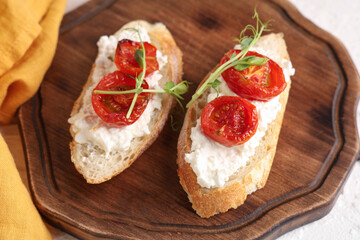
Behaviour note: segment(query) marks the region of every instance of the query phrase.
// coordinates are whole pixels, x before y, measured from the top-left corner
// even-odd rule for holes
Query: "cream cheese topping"
[[[97,44],[99,53],[96,59],[92,77],[90,85],[85,92],[82,101],[80,110],[67,121],[74,126],[71,127],[75,134],[74,138],[76,142],[81,144],[86,143],[92,145],[96,145],[102,149],[107,153],[129,149],[132,141],[137,137],[141,137],[150,134],[149,124],[151,120],[152,114],[156,109],[161,109],[162,101],[160,94],[154,94],[150,100],[145,110],[138,120],[131,125],[123,126],[119,127],[105,122],[98,117],[93,108],[91,98],[92,91],[103,77],[107,74],[117,70],[114,60],[114,56],[118,41],[125,39],[129,39],[135,41],[140,41],[137,32],[130,30],[123,30],[111,36],[101,36]],[[148,84],[150,89],[160,89],[159,82],[162,77],[161,71],[156,71],[145,78]],[[159,65],[159,69],[162,69],[167,62],[167,58],[157,49],[157,58]],[[141,37],[144,42],[151,42],[148,34],[144,28],[137,26],[136,28],[139,30]]]
[[[185,155],[185,161],[188,162],[197,176],[197,182],[200,186],[208,188],[223,186],[236,171],[241,167],[245,167],[250,158],[255,154],[255,150],[259,145],[262,138],[265,134],[269,123],[273,122],[281,108],[279,101],[279,95],[267,102],[255,101],[249,101],[257,107],[258,117],[258,129],[252,138],[242,145],[231,147],[226,147],[206,137],[202,132],[200,118],[197,121],[196,126],[192,128],[190,137],[192,141],[191,152]],[[253,47],[250,51],[255,51],[269,57],[282,67],[286,82],[290,81],[290,76],[295,72],[290,61],[286,59],[280,59],[280,56],[275,52],[257,47]],[[218,79],[223,83],[218,88],[219,92],[219,96],[237,96],[234,92],[230,90],[223,78],[219,75]],[[216,91],[212,89],[207,99],[208,103],[217,97]],[[240,46],[236,45],[234,49],[239,49]]]

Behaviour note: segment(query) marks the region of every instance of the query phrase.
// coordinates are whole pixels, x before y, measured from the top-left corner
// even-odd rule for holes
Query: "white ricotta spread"
[[[93,109],[92,104],[91,95],[92,91],[103,77],[107,74],[116,71],[117,68],[113,60],[118,41],[125,39],[129,39],[135,41],[140,41],[137,33],[132,30],[123,30],[111,36],[102,36],[97,43],[99,52],[96,59],[90,86],[87,88],[83,97],[81,109],[67,121],[73,125],[72,129],[75,133],[75,141],[80,144],[85,143],[92,145],[97,145],[107,153],[129,149],[130,145],[134,138],[148,135],[150,133],[149,124],[151,120],[152,114],[156,109],[161,109],[162,104],[160,94],[154,94],[148,104],[144,112],[136,122],[130,125],[120,127],[107,123],[100,119]],[[159,81],[162,77],[161,71],[156,71],[145,78],[148,84],[150,89],[160,89]],[[160,70],[167,62],[167,58],[157,49],[157,58]],[[151,42],[148,34],[144,28],[137,26],[136,28],[140,31],[141,38],[145,42]]]
[[[191,136],[192,144],[190,153],[185,154],[185,161],[188,162],[197,176],[197,181],[200,186],[208,188],[215,187],[221,187],[229,180],[230,176],[236,172],[241,167],[245,166],[250,158],[255,154],[255,150],[259,145],[260,141],[266,132],[268,124],[274,121],[281,108],[279,101],[279,95],[267,102],[255,101],[249,101],[257,107],[258,117],[258,129],[252,138],[242,145],[231,147],[226,147],[206,137],[202,132],[200,118],[197,121],[196,126],[191,129]],[[280,59],[278,54],[272,51],[254,47],[250,51],[255,51],[270,58],[276,62],[282,67],[286,81],[290,81],[290,76],[295,74],[295,72],[290,61],[285,59]],[[223,83],[218,88],[221,96],[237,96],[234,92],[230,90],[223,78],[220,75],[218,79]],[[211,89],[211,93],[208,95],[207,102],[211,101],[217,97],[215,90]],[[240,45],[236,45],[234,49],[240,49]]]

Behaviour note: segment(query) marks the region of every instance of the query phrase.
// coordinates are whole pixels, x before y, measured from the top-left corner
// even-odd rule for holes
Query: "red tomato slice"
[[[249,140],[256,132],[258,124],[258,120],[256,107],[246,100],[237,96],[221,96],[208,103],[203,109],[201,117],[201,126],[205,135],[215,141],[227,147],[230,147],[242,144]]]
[[[102,94],[92,94],[92,104],[94,109],[96,113],[103,121],[121,126],[124,125],[129,125],[135,122],[141,115],[144,111],[148,103],[150,98],[149,93],[142,93],[138,95],[134,108],[129,118],[125,118],[132,102],[134,95],[133,93],[130,94],[120,94],[116,95]],[[115,71],[104,76],[94,90],[122,91],[134,89],[136,85],[136,81],[128,76],[127,76],[119,71]],[[148,84],[144,79],[144,84],[141,86],[145,89],[148,89]]]
[[[286,88],[286,84],[282,69],[279,65],[270,59],[269,59],[265,65],[259,66],[251,66],[245,70],[239,71],[232,67],[223,72],[222,76],[227,83],[229,87],[233,92],[242,97],[250,100],[267,101],[274,97],[278,95]],[[222,64],[228,61],[230,56],[235,52],[235,54],[239,54],[242,50],[230,50],[221,60],[221,64]],[[268,58],[256,52],[249,51],[245,56],[255,56],[264,58]]]
[[[139,66],[135,58],[135,51],[138,49],[142,49],[140,42],[137,42],[126,39],[124,39],[120,41],[119,40],[115,54],[115,63],[119,70],[124,73],[135,77],[140,74],[143,70],[143,68]],[[146,68],[146,76],[151,73],[159,69],[158,63],[156,59],[156,48],[154,45],[144,41],[145,52]]]

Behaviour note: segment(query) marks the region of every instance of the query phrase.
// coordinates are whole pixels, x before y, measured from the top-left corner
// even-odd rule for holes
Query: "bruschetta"
[[[216,90],[210,87],[200,95],[188,108],[178,142],[178,156],[177,160],[180,183],[187,194],[193,208],[200,217],[207,218],[219,213],[225,212],[232,208],[236,208],[245,202],[246,196],[263,187],[267,180],[274,157],[291,84],[290,76],[294,74],[282,33],[272,34],[261,37],[245,56],[256,56],[265,59],[266,63],[260,66],[250,66],[245,70],[241,70],[243,66],[239,65],[239,69],[230,68],[223,72],[217,79]],[[239,44],[225,54],[221,61],[205,78],[199,85],[198,91],[222,64],[241,51],[241,45]],[[262,86],[277,85],[270,79],[275,72],[283,77],[281,85],[276,86],[265,94],[250,84]],[[271,69],[270,64],[280,66],[280,70]],[[252,97],[255,91],[256,97]]]
[[[69,121],[71,134],[74,140],[70,143],[71,159],[79,173],[85,178],[88,183],[97,184],[108,180],[125,170],[155,141],[163,127],[174,104],[174,99],[170,94],[142,93],[138,94],[131,112],[128,111],[135,94],[109,95],[95,94],[96,90],[120,90],[124,91],[137,87],[144,89],[164,89],[169,82],[173,85],[179,84],[182,77],[182,54],[168,29],[161,23],[151,24],[145,21],[140,20],[128,23],[111,36],[102,36],[98,42],[98,54],[87,81],[79,97],[74,104]],[[137,58],[142,56],[138,51],[144,47],[146,54],[145,60],[146,68],[143,75],[145,76],[140,86],[133,80],[140,77],[143,71]]]

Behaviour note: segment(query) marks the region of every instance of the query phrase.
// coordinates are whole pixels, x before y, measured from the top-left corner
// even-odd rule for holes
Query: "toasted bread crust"
[[[250,165],[245,168],[237,179],[227,182],[224,186],[215,188],[203,188],[197,182],[197,177],[190,165],[185,160],[185,154],[190,152],[192,142],[190,137],[191,131],[198,114],[195,108],[196,102],[190,106],[186,114],[183,126],[178,141],[178,155],[177,159],[178,169],[178,175],[182,186],[187,194],[193,208],[200,217],[208,218],[218,213],[226,212],[231,208],[236,208],[243,204],[249,194],[265,186],[272,164],[275,154],[279,135],[285,110],[290,88],[291,82],[288,82],[285,90],[280,96],[280,102],[282,106],[275,120],[269,125],[265,135],[256,149],[256,156],[250,160]],[[285,47],[280,54],[286,59],[290,59]],[[199,85],[200,87],[210,74],[210,72]],[[210,71],[213,72],[217,67]],[[279,37],[283,38],[280,33]]]
[[[146,29],[153,43],[164,55],[168,56],[169,74],[169,79],[166,81],[172,81],[176,84],[180,82],[182,78],[182,54],[171,34],[164,25],[159,23],[153,24],[140,20],[130,22],[122,27],[119,31],[126,28],[130,28],[139,25]],[[79,173],[82,174],[88,183],[95,184],[101,183],[106,181],[117,175],[130,166],[157,138],[162,130],[167,120],[172,108],[175,104],[175,100],[170,95],[166,95],[162,102],[162,108],[158,120],[151,130],[150,134],[146,136],[133,154],[130,160],[127,164],[116,170],[112,176],[106,176],[96,179],[87,178],[79,167],[75,163],[73,152],[75,151],[75,145],[79,144],[74,140],[70,143],[70,147],[72,155],[71,159]],[[86,90],[90,85],[94,68],[94,64],[88,78],[87,82],[84,86],[79,98],[75,101],[71,116],[77,113],[81,107],[82,99]],[[70,132],[73,138],[76,136],[71,126],[70,128]]]

